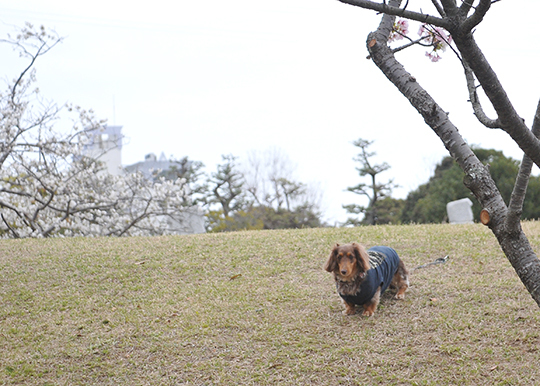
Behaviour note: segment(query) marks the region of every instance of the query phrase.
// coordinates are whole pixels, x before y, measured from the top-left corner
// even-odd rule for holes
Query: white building
[[[103,128],[95,131],[90,144],[85,147],[85,151],[89,157],[91,157],[101,162],[105,165],[108,172],[113,175],[120,175],[122,172],[121,154],[122,148],[122,126],[104,126]]]
[[[131,165],[125,166],[126,170],[131,173],[139,171],[147,178],[152,178],[155,171],[162,170],[167,170],[175,164],[166,159],[166,158],[163,152],[158,159],[154,153],[150,153],[145,156],[145,160]]]

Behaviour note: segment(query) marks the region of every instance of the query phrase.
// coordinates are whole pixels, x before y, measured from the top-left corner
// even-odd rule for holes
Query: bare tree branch
[[[523,209],[523,205],[532,169],[533,163],[530,157],[524,154],[516,180],[509,204],[508,216],[506,220],[506,226],[509,232],[514,233],[518,233],[521,228],[520,225],[520,220]],[[536,137],[540,137],[540,101],[539,101],[533,122],[532,132]]]
[[[446,29],[450,29],[450,22],[444,19],[426,14],[410,11],[384,3],[378,3],[368,0],[338,0],[344,3],[380,12],[386,14],[405,18],[441,27]]]
[[[418,39],[414,40],[410,39],[407,35],[403,35],[405,38],[409,40],[409,43],[403,45],[395,48],[393,49],[393,53],[396,53],[415,45],[419,45],[423,47],[430,47],[433,45],[422,43],[422,41],[429,38],[429,36],[424,36]],[[368,56],[367,58],[368,60],[372,57]]]
[[[490,119],[485,113],[480,102],[477,92],[477,88],[475,82],[475,78],[473,73],[469,65],[464,61],[462,61],[465,73],[466,80],[469,93],[469,99],[471,103],[473,108],[474,114],[481,123],[488,128],[497,129],[501,128],[501,124],[498,119]]]
[[[445,12],[447,15],[451,15],[453,14],[455,10],[457,5],[455,0],[441,0],[441,3]]]
[[[471,16],[464,21],[461,27],[462,33],[466,31],[470,31],[480,23],[490,8],[491,4],[491,0],[481,0],[477,7],[476,5],[475,12]],[[463,7],[464,3],[463,2],[461,10],[464,12],[466,10],[468,11],[467,6]],[[464,13],[463,16],[467,16]]]
[[[136,217],[120,231],[117,235],[119,236],[123,236],[130,229],[143,219],[149,216],[148,209],[150,205],[152,200],[150,199],[146,201],[146,205],[144,209],[140,215]],[[109,232],[109,236],[115,233],[116,232]]]
[[[459,10],[461,15],[465,18],[468,14],[471,8],[472,7],[473,7],[474,0],[462,0],[462,3]]]
[[[21,73],[18,78],[14,83],[11,90],[11,100],[14,101],[17,88],[27,73],[34,65],[38,57],[44,55],[48,52],[64,39],[60,37],[54,32],[46,32],[43,26],[40,27],[40,31],[35,31],[33,27],[30,23],[26,23],[26,27],[21,32],[20,37],[25,40],[32,37],[37,39],[38,43],[33,45],[35,49],[34,52],[30,52],[23,44],[16,40],[4,39],[0,39],[0,41],[14,45],[20,48],[21,52],[30,58],[30,62],[26,68]]]
[[[533,159],[534,163],[540,166],[540,141],[534,136],[526,125],[524,121],[518,114],[501,84],[496,74],[491,66],[476,43],[473,36],[470,32],[463,36],[458,33],[451,32],[457,47],[461,53],[463,58],[468,64],[473,71],[476,77],[494,108],[497,114],[502,129],[509,134],[523,151]]]
[[[438,1],[439,0],[432,0],[433,5],[434,5],[438,12],[443,18],[446,17],[446,13],[441,5]]]
[[[4,215],[2,212],[0,215],[1,215],[3,222],[6,226],[9,231],[13,234],[14,238],[20,238],[20,237],[19,233],[14,230],[4,216]],[[2,206],[0,203],[0,207]]]

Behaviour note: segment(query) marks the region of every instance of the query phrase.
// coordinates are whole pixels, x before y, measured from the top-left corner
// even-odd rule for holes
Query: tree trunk
[[[496,237],[502,249],[521,280],[536,302],[540,307],[540,263],[523,231],[519,222],[519,217],[514,221],[507,221],[509,213],[508,209],[486,166],[481,163],[464,140],[446,113],[418,83],[414,77],[397,61],[392,51],[386,43],[394,22],[395,16],[384,15],[378,29],[368,35],[367,44],[371,57],[374,62],[385,75],[400,91],[423,117],[426,123],[439,137],[451,155],[458,163],[465,173],[464,183],[476,197],[489,217],[487,224]],[[395,7],[399,6],[400,1],[394,0],[388,4]]]

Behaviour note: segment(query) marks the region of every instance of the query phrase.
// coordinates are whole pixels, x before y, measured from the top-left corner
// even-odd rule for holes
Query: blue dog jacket
[[[362,305],[368,303],[375,294],[379,286],[381,287],[381,294],[388,288],[398,268],[399,262],[399,257],[396,251],[390,247],[382,246],[376,246],[371,248],[367,251],[369,258],[370,267],[365,278],[362,283],[358,292],[354,295],[339,295],[348,303]]]

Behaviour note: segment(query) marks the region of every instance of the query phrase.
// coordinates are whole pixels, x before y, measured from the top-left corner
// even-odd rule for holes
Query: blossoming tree
[[[374,63],[405,97],[424,119],[425,123],[437,134],[451,155],[465,172],[464,182],[482,205],[481,222],[489,227],[497,239],[503,251],[535,301],[540,305],[540,263],[521,227],[520,219],[526,190],[533,163],[540,166],[540,103],[537,109],[532,127],[528,127],[515,109],[492,67],[476,42],[473,33],[490,10],[493,0],[432,0],[421,5],[431,5],[435,16],[409,9],[409,0],[402,6],[402,0],[384,0],[380,2],[369,0],[340,0],[341,2],[383,13],[382,19],[377,29],[367,36],[367,48]],[[489,168],[481,163],[462,137],[448,115],[395,56],[402,49],[419,44],[429,47],[426,55],[433,61],[441,60],[441,53],[451,45],[463,66],[465,75],[464,84],[468,89],[474,114],[484,126],[503,130],[519,145],[524,154],[510,202],[506,205],[489,172]],[[490,119],[485,112],[476,91],[478,87],[482,88],[497,115]],[[408,20],[421,23],[418,39],[409,38]],[[395,41],[404,39],[410,40],[400,47],[393,47]],[[396,22],[397,15],[403,19]]]
[[[1,41],[12,45],[21,57],[28,59],[28,64],[16,79],[7,82],[5,90],[0,91],[0,237],[96,236],[149,235],[171,233],[169,218],[179,219],[188,210],[183,180],[150,182],[140,174],[113,176],[107,173],[101,163],[88,156],[84,148],[105,123],[96,120],[92,112],[75,107],[60,107],[43,99],[35,85],[35,61],[61,41],[57,34],[48,32],[45,28],[36,29],[28,23],[16,36]],[[69,130],[55,130],[54,125],[62,113],[69,114],[75,124]]]

